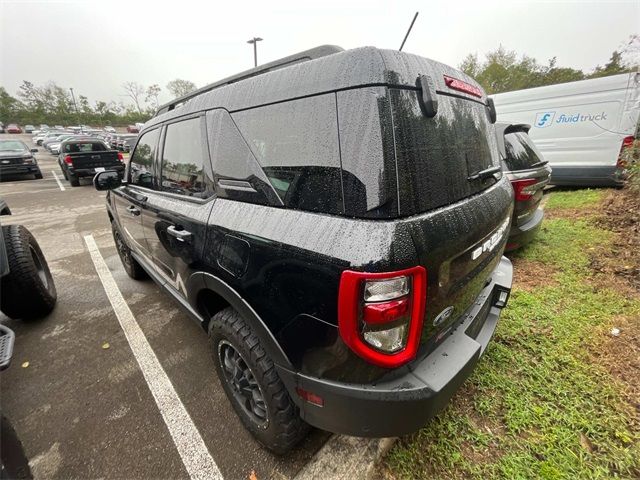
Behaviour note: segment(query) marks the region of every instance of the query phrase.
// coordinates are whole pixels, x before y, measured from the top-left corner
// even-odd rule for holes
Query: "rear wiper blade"
[[[494,175],[494,174],[500,172],[502,167],[498,166],[494,166],[478,172],[473,174],[466,179],[469,181],[471,181],[479,179],[484,179]]]

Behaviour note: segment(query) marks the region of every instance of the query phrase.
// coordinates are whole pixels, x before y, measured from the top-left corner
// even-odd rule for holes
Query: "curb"
[[[296,476],[295,480],[329,479],[344,480],[371,480],[374,476],[378,462],[390,449],[397,439],[396,437],[384,438],[364,438],[341,435],[333,435]]]

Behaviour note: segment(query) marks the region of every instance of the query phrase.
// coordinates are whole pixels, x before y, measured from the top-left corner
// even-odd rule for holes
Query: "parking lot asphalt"
[[[23,445],[35,478],[186,478],[190,477],[111,305],[83,237],[91,235],[136,321],[225,479],[258,478],[291,479],[325,442],[329,434],[315,431],[292,453],[279,458],[260,447],[242,426],[229,403],[215,374],[205,332],[150,280],[134,282],[124,272],[114,246],[104,204],[104,193],[95,191],[87,179],[74,189],[62,177],[55,157],[40,148],[37,158],[45,179],[4,178],[0,185],[0,194],[7,202],[14,215],[1,218],[3,224],[24,224],[37,239],[48,261],[58,292],[58,305],[47,318],[36,322],[13,321],[0,313],[0,321],[17,332],[12,366],[0,374],[2,414],[12,423]],[[4,135],[0,138],[19,137],[31,146],[30,135]],[[52,172],[56,173],[65,190],[61,189]]]

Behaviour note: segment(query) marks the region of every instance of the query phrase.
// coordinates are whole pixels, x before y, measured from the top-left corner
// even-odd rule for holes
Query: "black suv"
[[[501,172],[494,126],[495,108],[475,81],[453,68],[418,56],[368,47],[345,51],[325,45],[217,82],[164,106],[144,127],[133,150],[123,185],[115,172],[102,172],[93,179],[97,189],[108,190],[107,209],[118,251],[128,275],[139,279],[146,273],[166,289],[209,333],[215,366],[228,396],[240,418],[257,439],[275,452],[285,452],[301,438],[308,424],[334,432],[360,436],[392,436],[414,431],[440,410],[472,370],[490,340],[510,291],[513,267],[503,254],[513,207],[513,190]]]

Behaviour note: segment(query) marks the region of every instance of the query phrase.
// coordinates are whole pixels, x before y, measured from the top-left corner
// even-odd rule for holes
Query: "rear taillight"
[[[618,158],[616,166],[619,168],[626,168],[626,162],[623,157],[625,150],[633,146],[635,140],[634,136],[628,136],[623,139]]]
[[[118,160],[122,162],[124,161],[124,158],[122,153],[120,152],[118,152],[117,155]]]
[[[340,334],[344,342],[358,355],[370,363],[387,368],[395,368],[415,358],[419,345],[425,309],[427,284],[426,271],[423,267],[417,266],[409,269],[395,272],[375,273],[344,271],[341,277],[338,302],[338,321]]]
[[[515,201],[524,201],[529,199],[535,194],[538,189],[537,180],[535,179],[523,179],[519,180],[511,180],[515,195]]]
[[[73,161],[71,156],[68,155],[64,157],[64,162],[69,165],[72,165]]]

